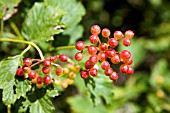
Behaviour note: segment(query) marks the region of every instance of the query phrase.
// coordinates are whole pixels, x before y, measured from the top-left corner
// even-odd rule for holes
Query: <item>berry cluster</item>
[[[131,40],[130,40],[134,35],[133,31],[129,30],[124,33],[124,34],[120,31],[115,31],[112,38],[111,36],[110,38],[111,32],[108,28],[101,29],[98,25],[93,25],[90,30],[92,35],[91,35],[89,39],[92,45],[86,46],[84,42],[82,41],[78,41],[75,46],[77,50],[79,50],[80,51],[75,54],[75,58],[77,61],[81,61],[82,60],[84,56],[83,54],[83,50],[86,48],[88,52],[89,56],[90,55],[88,59],[85,63],[84,65],[85,69],[80,72],[81,77],[84,78],[88,78],[89,75],[93,76],[97,76],[98,74],[98,70],[99,69],[95,68],[95,63],[96,65],[99,60],[101,63],[101,67],[104,71],[105,75],[110,77],[111,80],[117,80],[118,78],[118,74],[111,68],[110,63],[117,64],[121,62],[123,63],[120,67],[120,72],[124,73],[125,74],[132,75],[134,72],[134,70],[132,66],[131,65],[133,62],[133,58],[131,54],[128,50],[124,50],[120,52],[115,51],[115,47],[117,47],[119,42],[117,41],[122,40],[122,44],[127,47],[131,45]],[[107,42],[101,42],[99,36],[100,32],[102,36],[103,37],[108,39]]]
[[[53,85],[58,86],[60,86],[67,89],[68,85],[73,84],[74,79],[76,76],[75,72],[79,71],[80,68],[79,65],[74,64],[70,63],[67,64],[66,67],[62,68],[60,65],[55,63],[58,59],[62,62],[67,62],[69,58],[65,54],[61,54],[61,55],[54,56],[50,56],[50,57],[45,59],[45,60],[36,59],[26,58],[23,61],[23,66],[17,69],[16,74],[16,75],[21,77],[22,75],[24,78],[28,78],[30,79],[32,84],[36,84],[37,89],[38,88],[42,88],[45,84],[46,85],[53,83]],[[37,66],[35,65],[39,65],[39,67],[38,71],[32,69],[33,66]],[[52,76],[52,69],[56,69],[54,70],[53,71],[55,72],[56,76]],[[35,62],[34,64],[32,63]]]

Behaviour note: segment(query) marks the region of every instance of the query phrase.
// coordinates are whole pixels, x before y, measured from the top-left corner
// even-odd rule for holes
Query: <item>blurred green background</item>
[[[112,83],[114,85],[108,88],[106,83],[101,81],[95,84],[100,86],[98,93],[102,92],[103,96],[97,94],[100,99],[98,100],[96,105],[93,104],[89,94],[83,80],[78,76],[77,77],[74,85],[70,86],[57,97],[53,99],[53,103],[56,109],[54,113],[170,113],[170,1],[168,0],[77,0],[82,2],[86,10],[86,13],[82,20],[80,24],[83,25],[84,31],[81,38],[75,40],[81,40],[88,41],[90,34],[90,27],[95,24],[97,24],[102,28],[106,27],[110,29],[112,33],[116,30],[120,30],[123,32],[130,29],[134,31],[135,35],[133,39],[132,46],[128,47],[124,47],[120,44],[118,48],[115,48],[119,51],[126,49],[130,50],[134,58],[134,62],[133,66],[135,69],[134,75],[130,76],[124,75],[120,73],[119,74],[120,77],[118,81]],[[35,0],[24,0],[18,5],[19,13],[15,14],[15,16],[11,18],[11,21],[16,22],[18,27],[20,28],[27,11],[31,8],[35,1]],[[25,48],[25,46],[20,44],[0,43],[1,48],[0,51],[0,60],[8,56],[15,55]],[[57,47],[63,45],[74,45],[62,40],[65,40],[68,36],[64,34],[63,39],[58,39],[63,35],[58,35],[60,36],[56,36],[53,46]],[[43,43],[39,45],[45,54],[46,56],[55,54],[55,52],[50,52],[46,49],[48,44]],[[32,51],[26,55],[28,56],[38,56],[35,50],[31,50]],[[9,21],[5,22],[6,30],[11,30]],[[69,56],[73,57],[73,54],[69,50],[63,52],[69,53]],[[111,66],[118,71],[119,67],[114,65]],[[36,0],[37,2],[43,0]],[[64,51],[57,51],[59,53]],[[76,52],[74,49],[72,52]],[[113,96],[111,94],[113,90]]]

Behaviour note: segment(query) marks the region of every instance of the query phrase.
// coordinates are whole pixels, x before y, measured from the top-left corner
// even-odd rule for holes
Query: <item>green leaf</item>
[[[26,93],[31,89],[31,85],[30,80],[24,79],[26,80],[18,81],[17,80],[16,87],[16,94],[18,100],[22,95],[22,97],[26,98]]]
[[[15,102],[16,98],[14,92],[13,87],[15,83],[14,79],[15,80],[16,69],[17,71],[18,66],[20,63],[21,56],[17,55],[19,56],[9,57],[8,58],[1,61],[0,64],[0,89],[3,89],[3,99],[2,99],[4,104],[6,105],[13,104]]]
[[[43,3],[35,3],[29,12],[26,19],[25,20],[22,26],[22,33],[24,37],[28,40],[41,41],[46,41],[52,39],[52,35],[61,33],[65,27],[63,23],[61,23],[61,19],[62,17],[65,13],[65,11],[57,6],[53,7],[45,4]]]
[[[21,113],[26,112],[31,103],[30,102],[27,98],[26,100],[22,102],[22,106],[20,106],[18,112]]]
[[[46,3],[53,6],[58,6],[62,7],[66,12],[67,10],[67,14],[63,16],[62,20],[61,21],[67,25],[67,28],[63,34],[64,35],[70,35],[70,44],[73,44],[74,41],[82,36],[83,31],[84,31],[81,25],[76,25],[82,20],[82,16],[86,15],[85,14],[85,9],[81,2],[77,2],[77,0],[45,0]]]
[[[0,18],[3,18],[3,20],[6,20],[13,16],[13,13],[14,15],[17,11],[18,10],[14,7],[18,6],[18,4],[22,1],[20,0],[0,0]],[[6,10],[7,9],[9,10]]]
[[[47,90],[47,95],[50,97],[54,97],[59,95],[59,90],[58,92],[57,88],[55,88],[51,90]]]
[[[30,109],[30,113],[53,113],[54,109],[54,107],[52,103],[49,98],[48,98],[45,96],[43,97],[40,99],[39,99],[33,103],[31,103]]]

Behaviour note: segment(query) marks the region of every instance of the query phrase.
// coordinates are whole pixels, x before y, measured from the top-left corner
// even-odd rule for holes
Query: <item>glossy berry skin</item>
[[[70,71],[68,75],[70,79],[74,79],[76,76],[76,75],[72,70],[71,73]]]
[[[95,65],[91,63],[90,60],[87,60],[84,65],[85,68],[88,69],[89,69],[91,68]]]
[[[97,47],[95,46],[88,46],[88,53],[91,55],[95,55],[97,52]]]
[[[97,35],[100,34],[101,30],[99,26],[97,25],[93,25],[90,30],[93,35]]]
[[[62,81],[61,84],[62,89],[63,88],[67,88],[68,87],[68,83],[66,81]]]
[[[109,58],[113,57],[116,53],[116,51],[114,49],[110,48],[106,51],[107,58],[108,57]]]
[[[97,44],[99,41],[99,37],[96,35],[91,35],[90,38],[90,42],[93,44]]]
[[[28,73],[30,72],[31,68],[27,66],[23,66],[22,69],[23,72]]]
[[[97,55],[94,55],[90,56],[89,60],[92,65],[94,65],[98,62],[98,58]]]
[[[120,54],[116,54],[112,57],[111,58],[111,62],[115,64],[116,64],[120,63],[121,59],[119,55]]]
[[[91,76],[97,76],[98,74],[98,69],[94,68],[91,68],[89,72]]]
[[[110,65],[108,61],[103,61],[101,64],[101,68],[104,70],[108,69],[109,67],[110,69]]]
[[[45,67],[47,67],[51,66],[51,61],[47,59],[45,59],[44,62],[43,62]]]
[[[89,74],[90,73],[86,70],[82,70],[80,73],[80,76],[85,79],[88,78]]]
[[[130,39],[131,38],[134,36],[134,32],[130,30],[127,30],[125,33],[125,37]]]
[[[124,38],[122,41],[123,45],[126,46],[126,47],[131,45],[131,40],[128,38]]]
[[[111,80],[117,81],[118,79],[118,73],[114,72],[109,76]]]
[[[128,65],[128,69],[126,73],[128,75],[132,75],[134,72],[134,70],[132,66]]]
[[[57,61],[58,56],[50,56],[50,61],[53,62]]]
[[[131,53],[127,50],[123,50],[120,54],[120,57],[124,60],[126,60],[130,58],[131,57]]]
[[[32,79],[36,78],[37,77],[37,73],[33,70],[31,70],[28,74],[29,78]]]
[[[104,52],[99,52],[98,55],[98,59],[101,61],[105,61],[107,57],[106,53]]]
[[[78,61],[81,61],[82,60],[84,56],[83,53],[79,52],[78,51],[75,55],[75,59]]]
[[[108,45],[113,48],[114,48],[118,45],[118,41],[114,38],[110,38],[108,41]]]
[[[98,47],[99,47],[100,51],[106,51],[108,49],[108,45],[105,43],[100,43]]]
[[[119,69],[121,73],[125,74],[128,70],[129,66],[128,68],[128,65],[124,64],[122,64]]]
[[[19,76],[23,76],[24,74],[22,68],[18,68],[16,72],[16,75]]]
[[[60,54],[62,55],[59,55],[59,59],[63,62],[66,62],[68,60],[68,56],[64,54]]]
[[[36,84],[37,89],[41,89],[43,86],[42,82],[41,84]]]
[[[44,74],[49,74],[51,70],[51,68],[49,67],[44,67],[43,66],[42,71]]]
[[[25,66],[29,67],[32,63],[32,59],[30,58],[25,58],[23,62]]]
[[[41,84],[43,82],[43,78],[40,76],[39,76],[36,78],[37,84]]]
[[[102,36],[106,38],[108,38],[109,37],[111,33],[109,29],[108,28],[104,28],[102,31]]]
[[[110,76],[113,72],[113,69],[111,68],[107,68],[104,72],[106,76]]]
[[[58,76],[62,74],[63,70],[61,67],[57,67],[56,70],[56,75],[58,75]]]
[[[133,62],[133,57],[132,56],[128,59],[123,60],[124,64],[131,65]]]
[[[52,81],[51,77],[49,75],[45,75],[47,76],[44,76],[43,81],[46,85],[50,84]]]
[[[114,38],[117,40],[121,40],[119,39],[123,38],[123,33],[120,31],[115,31],[114,34]]]
[[[75,43],[77,44],[75,46],[77,50],[81,51],[86,47],[84,42],[83,41],[79,41]]]

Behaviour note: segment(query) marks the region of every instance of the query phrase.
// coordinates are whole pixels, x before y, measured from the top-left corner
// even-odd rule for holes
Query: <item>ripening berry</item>
[[[19,76],[23,76],[24,74],[22,68],[18,68],[16,72],[16,75]]]
[[[129,59],[125,59],[123,60],[124,64],[131,65],[133,63],[133,59],[132,55]]]
[[[123,33],[120,31],[115,31],[114,34],[114,38],[117,40],[121,40],[119,39],[123,38]]]
[[[108,38],[109,37],[111,33],[109,29],[108,28],[104,28],[102,31],[102,36],[106,38]]]
[[[43,62],[45,67],[47,67],[51,66],[51,61],[47,59],[45,59],[44,62]]]
[[[69,85],[73,84],[74,80],[69,78],[68,78],[65,80],[68,85]]]
[[[122,41],[123,45],[126,46],[130,46],[131,44],[131,40],[128,38],[124,38]]]
[[[84,42],[83,41],[79,41],[75,43],[77,44],[75,45],[77,50],[80,50],[81,51],[86,47]]]
[[[99,41],[99,37],[96,35],[91,35],[90,38],[90,42],[93,44],[97,44]]]
[[[110,76],[113,72],[113,69],[111,68],[107,68],[104,72],[106,76]]]
[[[30,72],[31,68],[27,66],[23,66],[22,69],[23,72],[28,73]]]
[[[68,83],[66,81],[62,81],[61,84],[62,89],[63,88],[67,88],[68,87]]]
[[[67,70],[73,70],[74,66],[73,64],[69,63],[69,65],[68,63],[66,67],[69,69]]]
[[[71,73],[70,71],[68,75],[69,77],[69,78],[73,79],[77,76],[76,75],[75,73],[71,71]]]
[[[40,89],[43,87],[43,83],[39,84],[36,84],[36,86],[39,90]]]
[[[100,34],[101,30],[99,26],[97,25],[93,25],[90,30],[93,35],[97,35]]]
[[[75,55],[75,59],[78,61],[81,61],[82,60],[84,56],[83,53],[79,52],[78,51]]]
[[[94,65],[98,62],[98,58],[97,55],[94,55],[90,56],[89,60],[92,65]]]
[[[110,68],[110,65],[108,61],[103,61],[101,64],[101,68],[104,70]]]
[[[128,65],[124,64],[122,64],[119,69],[121,73],[125,74],[126,73],[128,69]]]
[[[111,58],[111,62],[115,64],[118,64],[121,60],[120,56],[118,55],[120,54],[116,54],[112,57]]]
[[[95,46],[88,46],[88,53],[91,55],[96,55],[97,51],[97,47]]]
[[[113,48],[114,48],[118,45],[118,41],[114,38],[110,38],[108,41],[108,45]]]
[[[128,69],[126,73],[128,75],[132,75],[134,72],[134,70],[132,66],[130,65],[128,65]]]
[[[131,57],[131,53],[127,50],[123,50],[124,51],[120,52],[120,55],[121,59],[126,60],[130,58]]]
[[[125,33],[125,37],[130,39],[131,38],[134,36],[134,32],[130,30],[127,30]]]
[[[49,74],[51,70],[51,68],[49,67],[44,67],[43,66],[42,71],[44,74]]]
[[[106,51],[108,49],[108,45],[105,43],[100,43],[98,47],[99,47],[100,51]]]
[[[57,67],[56,70],[56,75],[58,75],[58,76],[62,74],[63,70],[61,67]]]
[[[48,75],[46,75],[45,77],[44,75],[43,82],[48,85],[49,84],[53,81],[52,80],[50,76]]]
[[[94,68],[91,68],[89,72],[91,76],[97,76],[98,74],[98,69]]]
[[[33,78],[35,79],[31,79],[31,83],[34,84],[38,83],[37,82],[37,78]]]
[[[25,66],[29,67],[32,63],[32,59],[30,58],[25,58],[23,62]]]
[[[53,83],[56,87],[57,86],[61,85],[61,81],[57,79],[55,79]]]
[[[118,79],[118,73],[114,72],[109,76],[111,80],[117,81]]]
[[[53,62],[57,61],[57,58],[60,56],[50,56],[50,61]]]
[[[33,70],[29,70],[31,71],[28,73],[29,78],[32,79],[36,78],[37,77],[37,73]]]
[[[84,65],[85,68],[88,69],[89,69],[91,68],[95,65],[91,63],[90,60],[87,60]]]
[[[77,65],[74,65],[73,71],[75,72],[79,72],[80,68],[80,65],[76,64]]]
[[[43,78],[40,76],[39,75],[36,79],[37,82],[35,83],[40,84],[43,82]]]
[[[68,60],[68,56],[64,54],[60,54],[62,55],[59,55],[59,59],[63,62],[66,62]]]
[[[113,57],[116,53],[116,51],[114,49],[110,48],[106,51],[107,58],[108,57],[109,58]]]
[[[106,53],[101,51],[101,52],[98,53],[98,60],[103,61],[105,61],[107,57]]]
[[[88,78],[89,74],[90,73],[86,70],[82,70],[80,73],[80,76],[85,79]]]

